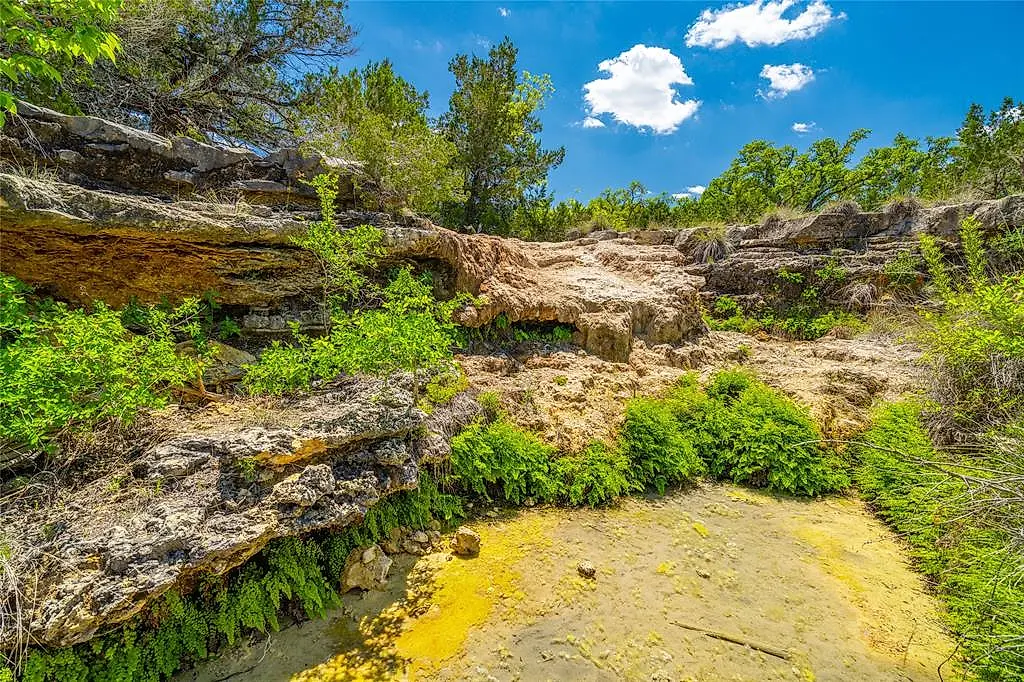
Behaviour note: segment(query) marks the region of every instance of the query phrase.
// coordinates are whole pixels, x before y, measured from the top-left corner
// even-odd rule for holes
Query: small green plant
[[[698,456],[692,442],[680,428],[673,413],[672,406],[665,401],[647,398],[636,398],[627,403],[625,417],[620,434],[620,450],[627,458],[630,465],[629,470],[634,484],[639,488],[653,487],[662,494],[668,486],[689,482],[705,473],[705,466]]]
[[[429,413],[434,407],[449,404],[455,397],[469,389],[469,379],[461,367],[454,367],[446,371],[440,372],[428,381],[425,387],[425,395],[420,405]]]
[[[805,277],[802,273],[791,271],[786,268],[782,268],[777,271],[776,275],[779,280],[786,283],[796,284],[800,284],[805,281]]]
[[[833,256],[827,259],[824,266],[814,271],[815,276],[819,281],[835,285],[843,283],[846,279],[848,275],[848,271],[840,265],[839,259]]]
[[[434,299],[429,278],[415,278],[408,269],[401,269],[382,292],[382,306],[378,309],[360,310],[349,313],[335,312],[330,333],[322,337],[312,337],[293,330],[295,342],[291,344],[276,343],[263,351],[258,362],[248,367],[243,383],[251,393],[277,395],[308,387],[315,381],[333,379],[339,375],[364,373],[382,375],[397,371],[412,372],[450,364],[457,329],[451,319],[453,311],[464,303],[465,296],[440,303]]]
[[[258,461],[256,457],[242,457],[236,460],[235,464],[239,474],[243,481],[250,484],[255,482],[258,478]]]
[[[496,497],[520,505],[528,496],[540,500],[553,500],[557,493],[557,483],[552,474],[551,463],[556,454],[553,448],[541,442],[537,437],[522,430],[503,418],[491,423],[472,425],[451,440],[452,477],[447,483],[486,497]]]
[[[177,318],[189,319],[198,302],[194,300],[169,313],[153,308],[147,310],[149,333],[133,334],[124,325],[120,314],[99,302],[90,310],[72,309],[62,303],[29,300],[27,289],[15,279],[0,273],[0,407],[0,438],[32,447],[48,447],[57,432],[89,429],[108,418],[130,423],[141,409],[165,405],[170,389],[198,376],[198,362],[175,353]]]
[[[337,197],[338,177],[334,174],[320,174],[309,183],[316,191],[320,201],[321,216],[319,220],[310,222],[302,234],[292,238],[295,244],[311,253],[316,260],[320,275],[321,291],[320,303],[322,319],[325,328],[330,328],[333,313],[341,308],[343,304],[366,284],[365,272],[374,267],[383,253],[383,233],[377,228],[366,224],[344,231],[338,228],[335,218],[335,205]]]
[[[552,380],[556,385],[561,386],[565,386],[568,382],[568,377],[564,375],[556,375]]]

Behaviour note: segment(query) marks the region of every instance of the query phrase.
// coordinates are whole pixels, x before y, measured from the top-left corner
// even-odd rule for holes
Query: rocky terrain
[[[374,224],[385,232],[389,260],[436,273],[439,293],[468,292],[477,302],[456,314],[460,324],[478,328],[496,321],[563,324],[573,327],[576,349],[527,347],[524,353],[460,356],[473,392],[500,392],[512,417],[568,452],[612,435],[621,415],[622,399],[663,388],[684,373],[745,362],[770,383],[811,406],[828,434],[842,436],[862,422],[873,399],[896,397],[918,383],[913,354],[883,338],[792,343],[706,330],[701,304],[727,294],[745,301],[765,299],[780,269],[809,274],[831,257],[849,272],[849,281],[877,287],[885,282],[884,263],[922,231],[951,240],[959,219],[974,214],[991,231],[1008,221],[1024,222],[1024,196],[933,208],[910,206],[882,213],[832,213],[728,229],[725,260],[706,264],[695,259],[695,231],[597,233],[562,243],[536,243],[451,232],[414,216],[393,216],[356,210],[352,186],[360,170],[352,164],[283,150],[267,157],[181,138],[167,139],[97,119],[67,116],[26,105],[0,135],[0,245],[3,270],[49,295],[77,303],[156,302],[214,291],[256,346],[287,330],[292,319],[315,329],[312,299],[318,284],[313,261],[291,241],[316,214],[316,197],[302,181],[325,169],[340,173],[339,225]],[[105,474],[40,506],[8,504],[0,518],[17,544],[19,566],[33,586],[25,628],[35,644],[61,646],[77,643],[138,613],[165,590],[203,572],[222,573],[241,564],[275,538],[357,523],[378,498],[416,485],[420,464],[445,457],[448,437],[473,419],[479,407],[467,396],[428,416],[416,406],[407,377],[384,381],[361,380],[320,387],[314,397],[266,404],[244,399],[153,415],[156,425]],[[857,305],[840,291],[834,294],[836,305]],[[14,644],[10,628],[0,638],[5,647]]]
[[[279,333],[291,318],[315,326],[308,295],[316,288],[312,259],[290,241],[315,214],[306,179],[325,169],[339,173],[346,188],[359,169],[338,160],[308,158],[290,149],[259,159],[247,151],[206,145],[183,138],[167,139],[93,118],[67,116],[28,106],[17,123],[5,127],[0,142],[9,171],[31,169],[30,174],[0,173],[0,204],[5,270],[42,291],[72,301],[102,300],[118,306],[132,298],[151,303],[215,290],[222,304],[240,309],[248,333]],[[849,281],[874,285],[883,279],[882,265],[921,231],[949,238],[962,217],[975,214],[989,230],[1024,217],[1024,196],[934,208],[907,207],[885,213],[834,213],[733,228],[727,234],[729,257],[709,265],[694,260],[695,231],[600,232],[569,242],[549,244],[454,233],[415,217],[397,217],[353,210],[353,196],[341,192],[339,225],[373,224],[385,231],[393,261],[411,261],[438,274],[442,291],[463,290],[481,298],[480,305],[465,310],[458,321],[468,326],[483,326],[502,314],[511,322],[558,322],[575,326],[578,345],[605,359],[627,361],[634,337],[650,345],[681,343],[704,333],[698,301],[724,294],[759,299],[769,293],[780,268],[807,275],[831,257],[850,273]],[[190,174],[189,183],[168,179]]]

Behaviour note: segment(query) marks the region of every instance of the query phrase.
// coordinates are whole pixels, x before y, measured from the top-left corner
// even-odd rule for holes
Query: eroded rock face
[[[219,192],[222,199],[241,199],[251,203],[317,206],[316,192],[306,182],[320,173],[331,172],[339,174],[340,206],[352,208],[356,203],[353,179],[362,173],[359,165],[349,161],[301,153],[295,149],[283,149],[261,156],[248,149],[207,144],[187,137],[168,138],[95,117],[67,115],[19,101],[18,112],[0,131],[0,156],[11,165],[54,174],[64,181],[85,187],[180,198],[211,190]]]
[[[249,307],[245,320],[249,331],[286,331],[289,318],[315,325],[309,296],[318,289],[317,271],[310,256],[290,241],[314,215],[184,201],[165,203],[149,197],[97,191],[67,184],[0,174],[0,218],[4,240],[3,269],[44,292],[75,302],[102,300],[117,307],[134,298],[147,303],[216,291],[222,304]],[[462,235],[414,218],[396,220],[385,215],[352,211],[339,214],[341,227],[372,223],[384,231],[392,260],[418,262],[443,271],[457,289],[480,297],[480,305],[463,310],[459,321],[468,326],[485,325],[501,315],[514,322],[560,322],[578,329],[577,343],[603,358],[626,361],[635,336],[653,343],[678,343],[704,330],[697,306],[700,278],[684,272],[685,256],[671,246],[641,246],[624,239],[597,242],[588,239],[558,244],[535,244],[480,235]]]
[[[201,572],[224,573],[259,552],[270,540],[327,528],[341,528],[360,521],[369,507],[388,494],[416,487],[421,460],[446,455],[424,433],[445,431],[451,419],[469,420],[472,415],[435,414],[429,418],[416,408],[409,381],[396,378],[389,381],[359,380],[293,403],[266,416],[261,425],[246,425],[245,420],[224,423],[193,421],[178,429],[179,433],[147,449],[130,465],[128,478],[107,478],[81,488],[57,507],[31,510],[9,508],[1,517],[9,537],[16,538],[32,557],[20,569],[32,612],[26,615],[30,637],[41,645],[64,646],[88,640],[97,630],[131,618],[165,590]],[[13,633],[5,631],[0,644],[8,648]]]

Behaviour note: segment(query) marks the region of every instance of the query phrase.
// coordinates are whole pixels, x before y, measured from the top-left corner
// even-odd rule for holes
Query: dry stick
[[[732,643],[750,648],[783,660],[789,661],[791,657],[789,653],[781,650],[751,642],[735,636],[690,625],[677,621],[670,621],[670,623],[685,629],[697,632],[709,637]]]

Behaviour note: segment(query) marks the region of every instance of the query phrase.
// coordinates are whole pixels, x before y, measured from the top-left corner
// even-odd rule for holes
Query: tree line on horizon
[[[95,115],[167,135],[184,135],[207,141],[241,144],[265,151],[285,144],[360,161],[365,172],[359,188],[366,209],[387,211],[414,210],[450,228],[542,240],[560,240],[573,230],[670,228],[755,222],[774,212],[785,215],[818,212],[837,202],[852,201],[865,210],[876,210],[897,199],[993,198],[1024,191],[1024,103],[1008,98],[994,112],[972,103],[960,128],[951,136],[918,140],[899,133],[889,146],[873,148],[854,163],[857,150],[870,131],[857,129],[844,140],[823,137],[802,150],[764,140],[750,141],[698,198],[652,194],[639,182],[605,191],[585,203],[573,198],[557,201],[547,186],[548,173],[565,159],[565,148],[543,148],[539,112],[554,89],[550,77],[519,70],[517,49],[508,36],[482,56],[458,54],[448,64],[456,83],[446,112],[434,119],[428,115],[430,97],[400,76],[387,59],[345,72],[334,63],[354,53],[355,30],[345,21],[346,0],[28,0],[19,5],[3,4],[4,39],[0,46],[0,115],[13,112],[16,98],[71,113]]]

